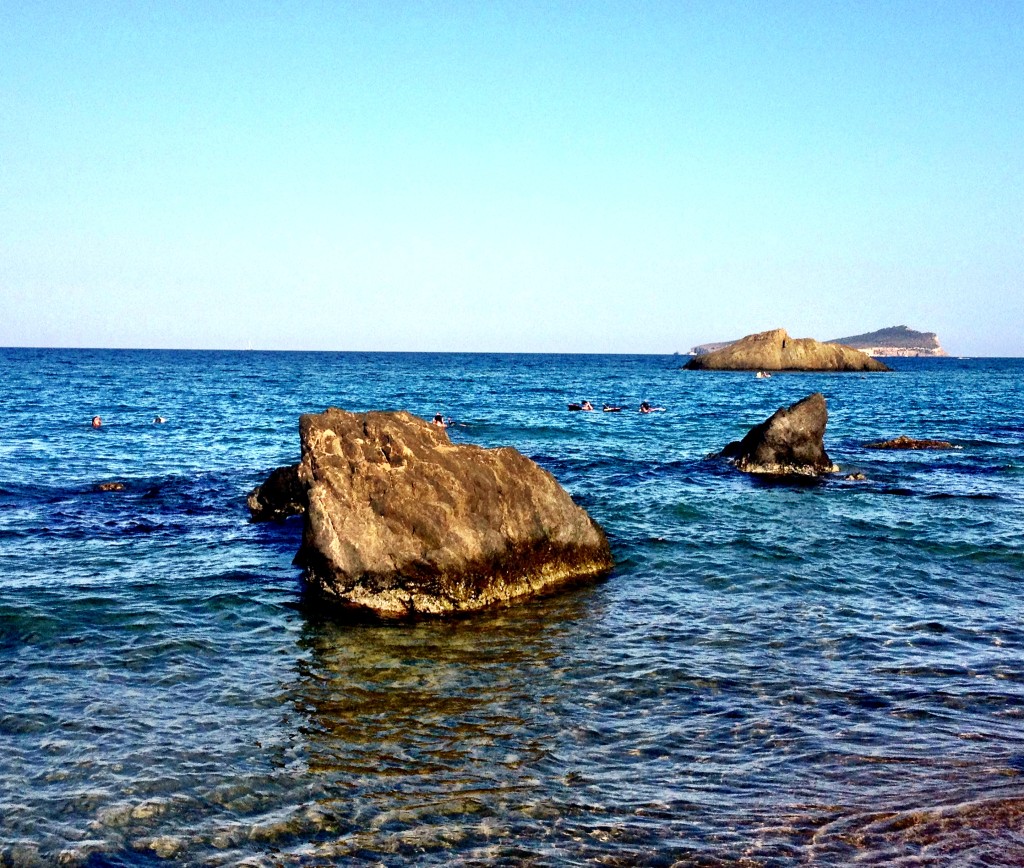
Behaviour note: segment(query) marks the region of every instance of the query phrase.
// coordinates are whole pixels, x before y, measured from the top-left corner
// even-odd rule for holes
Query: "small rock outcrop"
[[[827,405],[822,393],[814,393],[789,407],[779,409],[767,420],[751,429],[743,439],[729,444],[718,455],[728,459],[739,470],[753,474],[815,476],[837,472],[839,468],[833,464],[824,448],[823,438],[827,422]]]
[[[893,439],[864,444],[864,448],[887,450],[924,450],[931,449],[936,450],[957,449],[962,448],[954,444],[946,441],[930,439],[913,439],[903,434]]]
[[[253,522],[268,521],[284,521],[288,516],[304,514],[306,507],[306,490],[299,480],[298,465],[290,465],[275,469],[262,484],[253,489],[246,498]]]
[[[473,445],[453,445],[444,430],[405,412],[351,413],[333,408],[321,414],[305,414],[300,419],[302,459],[297,472],[307,502],[303,542],[296,561],[306,568],[308,586],[322,598],[355,614],[391,620],[448,615],[505,605],[601,575],[612,567],[610,548],[602,530],[547,472],[512,448],[486,449]]]
[[[877,372],[890,370],[886,365],[857,350],[842,345],[825,343],[809,338],[791,338],[783,328],[747,336],[722,348],[690,359],[684,367],[693,370],[724,370],[850,372]]]

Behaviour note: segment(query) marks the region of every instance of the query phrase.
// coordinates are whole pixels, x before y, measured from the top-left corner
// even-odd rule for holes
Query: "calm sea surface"
[[[1024,360],[905,360],[883,375],[754,375],[681,371],[679,357],[0,350],[0,865],[667,865],[1021,864],[1024,857]],[[302,524],[251,525],[243,498],[271,468],[298,459],[297,416],[329,406],[451,415],[453,441],[516,447],[551,471],[608,531],[618,566],[601,584],[521,607],[450,623],[384,627],[343,625],[304,605],[299,571],[291,565]],[[703,458],[775,411],[817,390],[829,399],[827,449],[843,470],[868,477],[801,486],[763,484]],[[863,443],[900,434],[952,440],[958,451],[901,453],[865,450]],[[668,409],[653,415],[567,413],[568,401],[637,403],[645,399]],[[96,491],[107,480],[125,483],[123,492]]]

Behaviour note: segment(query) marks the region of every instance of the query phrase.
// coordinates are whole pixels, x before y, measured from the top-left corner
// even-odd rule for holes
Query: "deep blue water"
[[[776,375],[682,372],[680,357],[0,350],[0,865],[402,865],[558,865],[1004,864],[1024,862],[1024,509],[1024,360],[897,360],[891,375]],[[304,604],[295,554],[302,524],[251,525],[243,497],[272,467],[298,459],[297,415],[331,406],[451,415],[453,441],[514,446],[550,470],[608,531],[618,565],[605,582],[535,603],[450,623],[392,627],[343,625]],[[825,393],[831,411],[825,446],[844,473],[817,485],[766,485],[704,458],[776,410],[816,390]],[[950,440],[963,448],[939,452],[876,452],[862,444],[900,434]],[[568,413],[565,404],[585,398],[636,406],[643,398],[668,409],[654,415]],[[96,491],[106,480],[125,483],[123,492]]]

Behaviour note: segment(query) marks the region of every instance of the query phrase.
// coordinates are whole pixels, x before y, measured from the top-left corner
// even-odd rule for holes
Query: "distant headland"
[[[871,356],[934,357],[943,357],[949,355],[940,344],[936,333],[915,331],[903,325],[880,329],[866,334],[834,339],[828,342],[845,345],[862,351]]]
[[[859,335],[828,340],[826,343],[843,345],[863,352],[867,355],[875,357],[944,357],[949,355],[941,346],[936,333],[915,331],[904,325],[890,327]],[[691,350],[692,355],[699,356],[714,352],[737,342],[730,341],[707,343],[694,346]]]

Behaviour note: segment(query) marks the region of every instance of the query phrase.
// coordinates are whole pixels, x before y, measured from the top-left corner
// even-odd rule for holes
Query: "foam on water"
[[[4,407],[0,430],[0,864],[403,864],[847,864],[852,861],[1000,864],[1023,859],[1024,662],[1019,592],[1024,570],[1022,361],[901,360],[894,375],[752,375],[682,372],[674,357],[210,353],[2,350]],[[249,524],[243,494],[273,467],[298,457],[297,415],[331,406],[451,415],[453,441],[515,446],[550,470],[608,530],[618,566],[605,582],[505,612],[399,628],[343,625],[306,606],[293,557],[302,526]],[[868,478],[803,485],[761,484],[704,458],[776,410],[818,389],[829,399],[828,449],[835,462]],[[888,454],[862,445],[899,434],[951,440],[962,450]],[[634,406],[645,399],[669,409],[657,415],[568,413],[565,404],[585,398]],[[122,481],[124,491],[97,492],[103,481]]]

